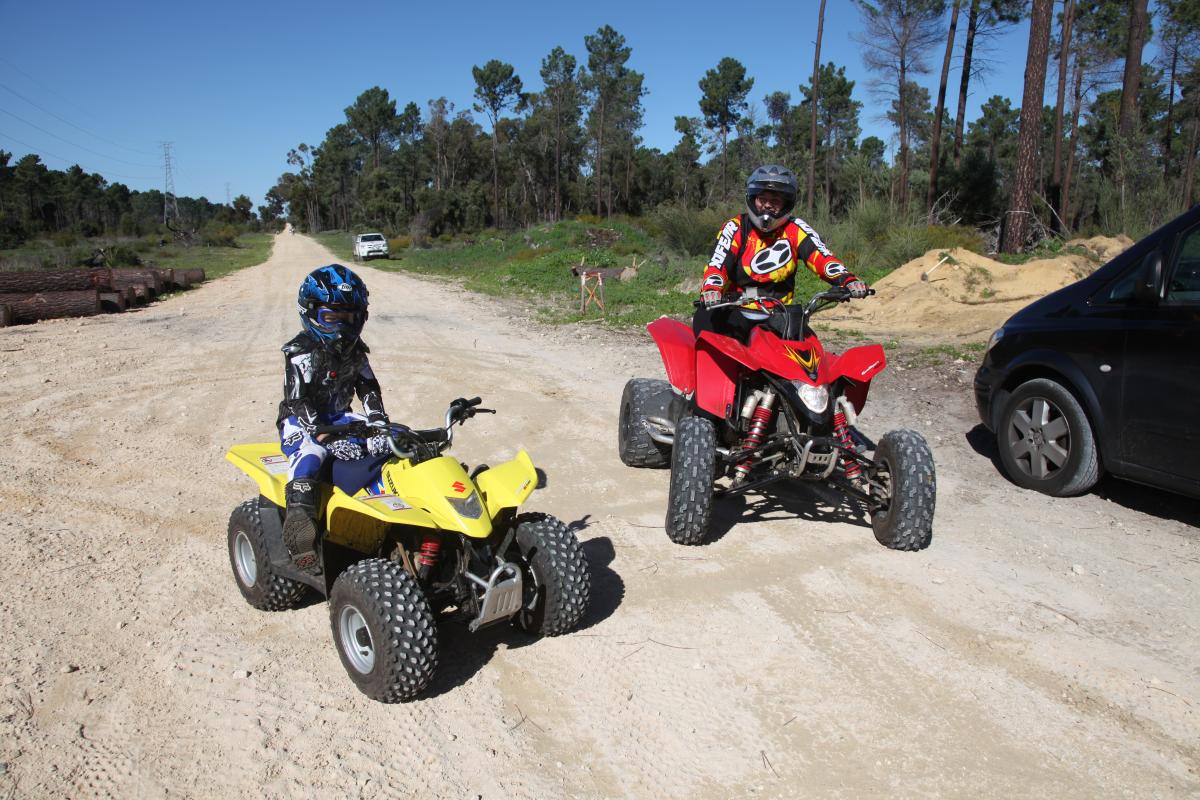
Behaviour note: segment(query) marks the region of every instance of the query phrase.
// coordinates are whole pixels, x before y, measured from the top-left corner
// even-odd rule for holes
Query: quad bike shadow
[[[738,524],[761,522],[840,523],[870,529],[871,521],[868,509],[861,503],[819,484],[778,484],[755,494],[743,494],[716,500],[713,506],[707,543],[716,543]]]
[[[441,667],[421,696],[429,699],[448,693],[467,683],[488,664],[500,649],[515,650],[536,644],[541,637],[514,626],[494,626],[473,634],[465,626],[452,624],[439,625],[439,643]],[[581,546],[590,569],[591,589],[587,611],[574,628],[575,632],[583,631],[605,620],[613,614],[624,599],[625,585],[619,575],[608,567],[615,556],[613,544],[606,536],[582,541]],[[586,526],[570,522],[568,528],[576,532]]]
[[[820,514],[821,504],[783,502],[801,517],[853,520],[866,516],[878,542],[892,550],[921,550],[930,545],[936,498],[935,466],[932,454],[921,433],[906,429],[888,431],[874,444],[854,427],[864,408],[871,380],[887,366],[885,352],[879,344],[856,346],[840,354],[826,350],[808,324],[813,313],[851,299],[848,290],[836,287],[815,294],[805,306],[790,305],[756,292],[709,308],[728,308],[750,324],[744,340],[705,329],[697,336],[691,327],[665,316],[647,326],[663,357],[667,380],[630,379],[621,399],[617,444],[620,457],[627,466],[672,470],[665,526],[668,537],[677,544],[701,545],[726,532],[740,517],[731,518],[735,500],[747,506],[746,495],[766,497],[765,506],[781,503],[780,487],[806,487],[823,495],[829,514]]]

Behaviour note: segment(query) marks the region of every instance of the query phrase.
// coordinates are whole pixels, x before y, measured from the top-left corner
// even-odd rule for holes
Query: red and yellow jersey
[[[727,295],[740,295],[750,287],[757,287],[758,294],[777,298],[785,303],[791,303],[795,286],[795,274],[800,262],[825,282],[841,286],[855,278],[827,247],[816,232],[803,220],[795,217],[774,231],[764,234],[752,225],[744,214],[729,220],[720,231],[713,254],[704,273],[701,292],[717,290]]]

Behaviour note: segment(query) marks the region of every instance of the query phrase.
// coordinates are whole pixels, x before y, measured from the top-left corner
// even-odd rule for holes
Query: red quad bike
[[[931,451],[920,433],[905,429],[888,432],[874,445],[853,427],[864,406],[871,380],[887,365],[884,350],[877,344],[854,347],[839,355],[825,350],[807,324],[814,312],[851,299],[848,290],[836,286],[813,296],[806,306],[790,306],[772,298],[754,297],[721,304],[757,323],[745,343],[707,330],[695,338],[691,326],[664,316],[647,326],[661,353],[669,381],[634,378],[626,384],[621,403],[618,442],[620,458],[628,466],[672,468],[665,532],[674,543],[702,545],[708,534],[714,499],[744,494],[781,481],[812,481],[824,483],[866,504],[877,541],[894,550],[921,550],[930,545],[936,493],[935,470]]]

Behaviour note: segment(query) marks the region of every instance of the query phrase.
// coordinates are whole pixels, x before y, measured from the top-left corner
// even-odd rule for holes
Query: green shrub
[[[405,235],[401,235],[388,239],[388,248],[390,253],[394,253],[401,250],[409,249],[412,245],[412,237]]]
[[[72,230],[65,229],[56,232],[52,234],[51,239],[55,246],[62,247],[71,247],[75,245],[79,242],[80,238],[76,232]]]
[[[237,240],[239,235],[238,229],[234,225],[211,223],[202,229],[200,236],[201,243],[207,246],[234,247],[238,246]]]

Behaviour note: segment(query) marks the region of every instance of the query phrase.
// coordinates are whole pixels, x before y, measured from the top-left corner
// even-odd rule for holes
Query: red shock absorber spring
[[[844,448],[854,450],[854,446],[850,436],[846,417],[843,411],[839,410],[834,413],[834,434]],[[843,463],[844,471],[847,478],[855,479],[861,475],[861,468],[856,461],[848,457],[843,457]]]
[[[420,577],[426,577],[432,568],[437,565],[439,559],[441,543],[437,537],[431,536],[427,536],[423,540],[420,551],[417,557],[419,568]]]
[[[760,446],[773,419],[775,413],[771,407],[772,396],[763,400],[755,410],[753,414],[749,430],[742,444],[742,450],[751,451]],[[739,483],[744,480],[755,460],[751,458],[739,462],[735,469],[735,483]]]

